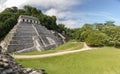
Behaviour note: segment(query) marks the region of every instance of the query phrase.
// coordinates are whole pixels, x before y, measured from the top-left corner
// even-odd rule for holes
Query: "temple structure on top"
[[[9,52],[14,52],[18,53],[25,52],[29,51],[36,50],[36,49],[40,51],[49,49],[54,48],[65,42],[65,38],[62,34],[48,30],[48,29],[41,25],[39,20],[38,19],[38,18],[33,17],[24,15],[20,15],[22,16],[19,16],[17,25],[14,26],[14,27],[5,38],[2,42],[2,47],[8,51]]]
[[[18,22],[22,22],[31,23],[40,24],[40,22],[38,18],[33,17],[29,16],[21,15],[18,20]]]

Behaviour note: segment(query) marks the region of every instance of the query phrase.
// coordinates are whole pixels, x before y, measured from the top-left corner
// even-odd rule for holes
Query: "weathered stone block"
[[[16,62],[15,63],[14,57],[13,59],[10,55],[6,54],[0,54],[1,59],[7,59],[8,62],[6,62],[2,60],[0,60],[0,74],[45,74],[45,71],[41,69],[37,69],[25,68],[20,64]],[[29,69],[29,70],[28,71],[28,69]]]

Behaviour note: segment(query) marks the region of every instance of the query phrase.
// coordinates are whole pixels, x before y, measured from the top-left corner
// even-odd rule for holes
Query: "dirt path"
[[[57,56],[67,54],[79,52],[93,49],[94,48],[90,48],[89,45],[88,47],[86,43],[84,43],[84,47],[82,49],[76,50],[65,51],[61,52],[51,53],[47,54],[35,55],[12,55],[14,58],[19,59],[33,58],[43,58]]]

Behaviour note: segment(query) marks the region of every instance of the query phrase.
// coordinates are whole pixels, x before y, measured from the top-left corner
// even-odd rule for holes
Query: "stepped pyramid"
[[[4,40],[3,47],[4,48],[6,48],[8,52],[14,52],[18,53],[23,52],[31,51],[36,49],[42,51],[40,50],[45,50],[49,49],[54,48],[63,43],[64,39],[63,41],[64,37],[59,33],[55,34],[56,33],[49,30],[40,24],[40,22],[37,18],[29,16],[24,15],[20,15],[22,16],[19,16],[17,25],[14,26],[14,27],[5,38]]]

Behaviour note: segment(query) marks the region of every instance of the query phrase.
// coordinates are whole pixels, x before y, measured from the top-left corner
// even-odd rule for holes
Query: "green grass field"
[[[46,58],[36,59],[20,59],[16,61],[18,62],[25,66],[25,67],[36,68],[41,68],[45,69],[48,74],[120,74],[120,49],[115,48],[111,47],[103,47],[105,48],[93,49],[95,50],[86,51],[70,54],[68,54],[60,56]]]
[[[17,55],[35,55],[42,54],[51,53],[63,51],[70,50],[74,50],[83,48],[83,42],[77,42],[74,40],[72,40],[68,42],[62,45],[61,45],[58,47],[54,49],[49,50],[41,52],[36,50],[31,52],[24,53],[16,54]]]

